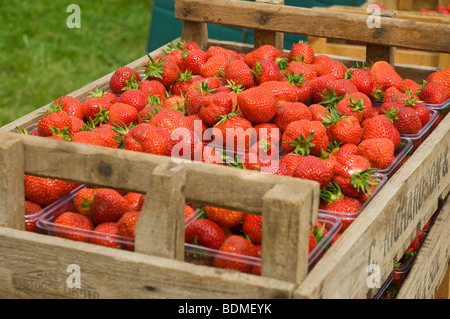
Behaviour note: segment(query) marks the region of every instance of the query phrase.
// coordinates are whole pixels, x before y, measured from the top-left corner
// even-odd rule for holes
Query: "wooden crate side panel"
[[[39,299],[43,298],[86,299],[148,299],[166,298],[189,299],[205,298],[222,299],[239,298],[243,299],[252,298],[268,299],[281,298],[290,298],[295,285],[291,283],[225,270],[131,252],[125,251],[38,234],[0,227],[0,298]],[[76,286],[78,273],[80,288]]]
[[[424,226],[438,206],[438,200],[443,192],[447,191],[450,180],[450,152],[450,118],[445,118],[442,122],[380,191],[373,199],[364,210],[316,265],[295,293],[295,298],[366,298],[372,296],[388,276],[392,269],[393,262],[401,257],[415,235],[417,229]]]
[[[435,222],[424,241],[411,269],[397,296],[397,299],[431,299],[435,297],[435,294],[445,277],[450,259],[450,200],[447,200],[445,204],[436,218]]]
[[[291,6],[262,4],[243,1],[228,1],[214,0],[206,2],[198,0],[176,0],[175,5],[175,17],[180,20],[233,26],[253,29],[331,38],[342,39],[389,46],[398,46],[429,51],[444,52],[450,51],[450,39],[446,36],[450,31],[450,26],[399,19],[389,18],[381,18],[381,28],[368,28],[366,16],[343,13],[337,16],[334,12],[316,11],[311,9]],[[418,37],[422,41],[415,41]],[[334,28],[328,28],[331,24]]]

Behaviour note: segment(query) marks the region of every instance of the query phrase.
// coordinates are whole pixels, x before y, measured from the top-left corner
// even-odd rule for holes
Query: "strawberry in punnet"
[[[260,62],[264,60],[271,60],[276,61],[281,55],[280,51],[275,47],[272,45],[266,44],[268,45],[263,45],[246,54],[245,53],[244,60],[251,69],[258,61]]]
[[[203,147],[202,158],[202,162],[204,163],[220,165],[223,165],[224,163],[223,155],[218,151],[217,151],[212,147],[206,145]]]
[[[410,97],[407,93],[403,92],[402,92],[395,87],[390,87],[388,88],[387,88],[383,96],[383,102],[385,103],[389,102],[402,103],[404,104]]]
[[[324,100],[323,96],[321,95],[325,89],[330,83],[334,83],[336,79],[336,78],[331,75],[322,75],[324,76],[319,76],[316,78],[310,81],[310,82],[312,89],[312,93],[311,97],[313,104],[318,103]]]
[[[415,96],[419,94],[422,88],[422,86],[418,84],[418,83],[411,79],[403,79],[399,84],[397,87],[397,89],[401,92],[407,92],[407,91],[411,92],[411,94]]]
[[[253,214],[245,214],[242,225],[242,229],[245,235],[247,235],[250,240],[251,240],[253,244],[261,244],[262,242],[262,217],[261,215]]]
[[[225,55],[229,60],[238,58],[238,53],[233,50],[227,49],[223,47],[219,46],[215,46],[213,45],[208,48],[206,52],[207,53],[207,57],[208,59],[216,55],[221,54]]]
[[[326,55],[317,55],[312,63],[312,64],[314,67],[318,67],[322,64],[324,63],[332,60],[332,58]]]
[[[276,81],[280,80],[281,76],[281,72],[279,67],[277,63],[273,60],[265,60],[261,61],[257,61],[251,70],[254,77],[254,82],[258,85],[266,81]]]
[[[91,188],[87,187],[79,190],[75,195],[73,200],[73,204],[75,208],[75,212],[76,212],[89,218],[91,218],[91,210],[90,206],[97,190],[99,189],[97,188]]]
[[[358,152],[357,154],[362,156],[369,160],[371,167],[380,169],[384,169],[388,167],[393,161],[395,157],[394,153],[395,149],[394,145],[391,139],[385,138],[376,138],[374,139],[367,139],[361,142],[358,146]]]
[[[202,106],[204,96],[214,93],[214,88],[212,88],[210,84],[204,80],[202,81],[196,82],[190,86],[185,95],[185,106],[187,115],[198,115]]]
[[[272,95],[270,90],[261,86],[257,86],[243,91],[237,96],[237,100],[240,110],[245,118],[252,123],[258,124],[259,123],[266,123],[271,121],[275,115],[277,110],[277,102],[274,96]],[[263,84],[270,82],[264,82]]]
[[[213,262],[213,266],[217,268],[230,269],[245,273],[250,272],[252,268],[252,264],[245,260],[245,257],[256,257],[256,251],[253,243],[247,239],[241,236],[237,235],[232,235],[227,237],[224,242],[219,249],[219,251],[215,257]],[[229,258],[231,253],[232,259]]]
[[[71,96],[63,96],[58,98],[52,103],[55,105],[60,105],[60,109],[68,114],[68,115],[76,117],[80,119],[84,120],[83,110],[82,103],[73,97]]]
[[[399,86],[402,81],[401,77],[393,67],[388,62],[384,61],[376,61],[372,66],[370,70],[370,74],[374,80],[375,86],[381,90],[381,91],[385,92],[387,88]]]
[[[310,180],[317,181],[321,187],[325,187],[331,180],[332,174],[328,167],[317,157],[313,156],[307,156],[302,160],[301,160],[294,171],[292,176],[295,177]]]
[[[183,72],[180,72],[179,76],[170,89],[171,96],[172,95],[177,95],[182,96],[180,95],[185,95],[187,91],[191,85],[195,80],[195,78],[190,70],[187,70]]]
[[[294,172],[299,163],[306,157],[303,155],[298,154],[294,153],[289,153],[285,155],[280,159],[279,164],[284,166],[287,170],[291,176]]]
[[[158,59],[154,59],[148,54],[149,61],[145,66],[145,77],[141,80],[156,80],[161,82],[168,91],[172,85],[178,78],[181,71],[177,64],[166,56],[163,56]]]
[[[224,72],[225,68],[227,65],[231,60],[231,59],[227,54],[223,53],[218,53],[208,58],[201,68],[200,73],[200,75],[204,77],[204,78],[213,77],[221,77],[222,72]]]
[[[210,219],[217,223],[219,226],[231,228],[236,226],[240,224],[243,220],[245,213],[238,211],[212,206],[205,206],[205,212],[209,219]]]
[[[208,219],[196,219],[189,224],[185,229],[185,242],[189,244],[193,244],[212,249],[219,249],[225,240],[225,236],[224,232],[220,226],[212,220]]]
[[[241,84],[244,89],[248,89],[255,85],[255,82],[252,70],[243,60],[232,60],[224,67],[223,77],[227,80],[233,81],[236,84]]]
[[[91,220],[84,216],[70,211],[66,211],[68,212],[64,212],[57,217],[54,222],[52,231],[54,236],[68,239],[76,241],[89,242],[90,232],[94,230],[94,226]]]
[[[91,211],[92,221],[97,225],[101,223],[108,222],[117,222],[128,209],[129,205],[128,201],[116,190],[108,188],[101,188],[96,192],[91,204]]]
[[[194,161],[202,161],[203,151],[203,145],[201,140],[193,131],[183,127],[174,130],[171,135],[170,141],[168,141],[168,147],[167,151],[169,152],[172,159],[176,158]]]
[[[106,147],[105,141],[103,139],[99,134],[94,131],[87,130],[83,130],[81,131],[73,134],[71,140],[71,142],[76,143],[87,144],[97,146]]]
[[[369,160],[360,155],[349,155],[349,156],[337,158],[337,162],[333,167],[333,175],[332,182],[337,183],[345,195],[357,198],[364,194],[370,193],[373,190],[369,187],[378,183],[378,178],[373,174],[379,170],[371,167]]]
[[[370,75],[366,74],[359,74],[353,76],[349,79],[355,86],[359,92],[363,93],[368,96],[373,96],[374,93],[376,88],[375,83],[373,79]]]
[[[157,96],[162,103],[165,100],[166,96],[166,89],[163,84],[159,81],[155,80],[144,80],[139,83],[139,85],[138,89],[144,93],[148,100],[153,96]]]
[[[79,184],[61,180],[41,177],[28,175],[24,175],[25,183],[25,196],[27,200],[31,201],[40,205],[44,207],[56,201],[64,196],[68,194],[79,186]]]
[[[308,106],[312,115],[312,120],[321,122],[323,123],[324,122],[324,118],[327,118],[330,114],[330,110],[329,110],[324,106],[320,104],[312,104]]]
[[[252,143],[259,141],[263,139],[268,142],[278,145],[280,141],[281,137],[280,134],[280,130],[276,124],[272,123],[260,123],[253,126],[255,134],[252,138]]]
[[[144,194],[133,192],[129,192],[125,194],[124,197],[128,202],[129,204],[128,211],[137,211],[141,209],[142,207],[143,202],[142,200],[142,196],[146,196]]]
[[[281,138],[282,148],[287,154],[294,151],[302,155],[311,155],[320,156],[322,149],[326,150],[329,141],[326,128],[321,121],[298,120],[290,123],[286,128]]]
[[[346,79],[341,79],[330,82],[319,94],[323,97],[323,100],[319,103],[325,105],[328,109],[336,106],[338,102],[342,100],[346,95],[350,95],[352,94],[359,93],[355,85],[350,81]]]
[[[450,97],[447,91],[450,92],[443,83],[437,82],[425,82],[423,87],[420,92],[419,97],[422,102],[429,104],[437,104],[435,105],[441,104],[448,100]]]
[[[433,82],[435,82],[442,83],[447,89],[448,98],[450,98],[450,67],[446,68],[438,71],[436,71],[429,75],[426,80],[428,83]]]
[[[106,100],[109,104],[113,104],[117,102],[117,96],[113,93],[104,89],[99,90],[97,86],[95,90],[96,91],[90,92],[89,98],[102,98]]]
[[[261,267],[260,263],[257,263],[256,261],[256,263],[252,265],[251,272],[251,274],[258,276],[261,276]],[[253,254],[256,258],[261,259],[262,253],[262,246],[259,244],[254,244],[254,250],[257,251]]]
[[[284,132],[288,124],[294,121],[303,119],[308,120],[312,120],[312,114],[308,106],[303,103],[299,102],[284,102],[279,104],[276,114],[272,120],[272,121],[280,130],[281,134]]]
[[[420,120],[423,128],[426,124],[427,124],[431,117],[431,113],[430,110],[425,104],[417,102],[415,102],[409,107],[412,107],[416,113]]]
[[[115,131],[115,126],[111,124],[102,124],[94,129],[94,132],[98,134],[103,140],[104,144],[105,147],[116,148],[117,148],[119,144],[118,140],[120,136],[118,135],[120,134]]]
[[[355,92],[357,93],[352,93],[345,96],[340,100],[336,106],[336,108],[342,115],[353,116],[357,118],[360,123],[363,119],[367,111],[373,107],[370,98],[366,95],[360,92]]]
[[[93,234],[90,238],[90,242],[97,245],[119,249],[123,247],[120,241],[118,227],[117,222],[104,222],[94,227]]]
[[[41,232],[40,228],[36,226],[38,220],[37,215],[42,209],[41,205],[38,204],[28,200],[25,200],[24,204],[25,212],[25,229],[26,231],[35,232]]]
[[[193,41],[189,41],[187,42],[183,42],[182,44],[182,48],[186,50],[191,51],[196,49],[200,49],[200,46],[197,42]]]
[[[171,134],[166,129],[160,128],[150,124],[146,123],[141,123],[127,130],[122,133],[123,138],[123,142],[124,149],[129,150],[154,154],[159,155],[164,155],[169,156],[170,154],[168,145],[169,145]]]
[[[276,103],[289,102],[298,102],[298,92],[296,87],[287,81],[267,81],[262,83],[256,88],[261,89],[263,88],[268,90],[270,95],[272,95],[275,99]],[[247,89],[243,92],[248,91]]]
[[[207,58],[207,53],[204,51],[200,49],[195,49],[197,50],[191,50],[187,55],[184,60],[183,65],[181,69],[183,71],[188,71],[193,75],[200,75],[201,69],[206,62]]]
[[[124,247],[133,252],[134,248],[133,242],[135,237],[135,227],[141,211],[134,211],[132,212],[125,212],[122,216],[117,222],[119,236],[124,237],[126,240]]]
[[[393,119],[393,123],[396,128],[400,134],[414,134],[420,131],[422,124],[421,120],[415,111],[412,107],[408,107],[404,107],[398,108]]]
[[[139,82],[141,80],[140,76],[138,72],[130,68],[130,67],[125,66],[116,70],[111,77],[109,84],[109,87],[113,93],[117,94],[121,94],[123,92],[123,88],[125,88],[130,82],[135,81]]]
[[[207,95],[203,99],[202,106],[199,114],[201,119],[209,125],[212,126],[216,124],[220,121],[220,117],[228,114],[233,111],[233,102],[230,94],[225,92],[219,92],[215,94]]]
[[[145,93],[138,89],[128,89],[122,93],[118,100],[118,103],[122,103],[130,105],[134,107],[135,107],[138,112],[142,110],[148,103],[148,99]]]
[[[314,67],[312,65],[303,63],[304,62],[296,61],[291,61],[283,72],[285,75],[293,73],[296,74],[302,74],[304,78],[306,81],[310,81],[314,79],[318,76],[316,71]]]
[[[338,161],[340,157],[345,157],[349,155],[357,155],[357,144],[347,143],[342,145],[341,145],[335,150],[332,153],[333,158],[337,161]]]
[[[162,108],[153,116],[152,116],[148,122],[148,124],[165,129],[171,134],[178,128],[186,127],[186,117],[181,111],[173,109],[167,108]]]
[[[291,61],[300,61],[306,64],[311,64],[314,60],[315,53],[314,52],[313,48],[309,45],[305,43],[301,42],[297,42],[299,43],[294,43],[290,50],[288,54],[288,60]]]
[[[319,64],[315,67],[318,77],[325,75],[330,75],[334,77],[336,79],[345,79],[346,74],[348,70],[347,66],[341,62],[336,60],[329,60],[329,61]]]
[[[114,125],[115,124],[119,125],[123,124],[127,126],[134,124],[138,122],[139,117],[137,109],[133,106],[123,103],[118,102],[110,106],[108,114],[108,124]]]
[[[324,123],[325,127],[327,127],[330,139],[335,141],[339,143],[346,144],[348,143],[353,144],[357,144],[361,141],[363,134],[363,130],[358,119],[352,115],[346,116],[342,116],[336,109],[330,109],[330,115],[326,118],[324,118]]]
[[[377,138],[387,138],[391,139],[394,144],[395,149],[399,145],[401,141],[401,137],[399,132],[387,116],[380,114],[363,122],[363,128],[364,126],[362,140]]]
[[[97,120],[104,123],[107,119],[107,114],[104,112],[108,112],[111,106],[108,100],[102,98],[90,97],[83,101],[82,104],[83,112],[85,121],[93,120]]]
[[[313,90],[311,85],[310,82],[304,80],[304,79],[303,75],[299,74],[294,74],[290,73],[285,75],[285,78],[288,83],[293,86],[296,91],[296,98],[293,99],[298,102],[307,103],[310,101],[312,94]]]
[[[185,219],[186,219],[194,215],[195,213],[194,209],[193,207],[189,205],[185,205],[185,211],[184,209],[185,214],[184,212]],[[142,195],[145,196],[147,195]]]
[[[61,110],[60,105],[51,104],[49,108],[43,112],[43,117],[38,121],[37,128],[38,135],[45,137],[52,136],[55,131],[61,132],[65,129],[69,135],[72,133],[72,120],[70,116],[65,112]]]

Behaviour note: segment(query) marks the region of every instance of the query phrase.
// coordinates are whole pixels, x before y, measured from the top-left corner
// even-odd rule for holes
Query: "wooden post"
[[[389,46],[374,44],[366,43],[366,65],[370,65],[378,61],[386,61],[393,66],[395,66],[395,46]],[[394,11],[380,11],[380,18],[382,17],[395,18],[396,14]],[[383,26],[381,21],[381,26],[375,28],[371,36],[376,37],[383,33]]]
[[[23,230],[25,226],[25,210],[24,203],[25,199],[24,182],[24,157],[23,147],[20,140],[14,138],[9,134],[0,134],[0,226],[4,226],[16,229]]]
[[[181,40],[187,42],[192,41],[197,42],[202,50],[206,50],[207,48],[208,33],[207,28],[207,24],[198,22],[187,21],[183,21],[183,26]]]
[[[264,45],[270,44],[281,50],[284,46],[284,34],[280,32],[276,32],[264,30],[260,30],[254,29],[254,47],[257,48]],[[256,0],[256,2],[262,3],[266,3],[284,5],[285,0]],[[265,24],[269,17],[263,14],[260,18],[260,23]]]
[[[156,256],[180,260],[184,260],[184,216],[185,198],[183,192],[186,180],[186,173],[184,167],[180,165],[162,164],[154,169],[150,183],[150,188],[146,195],[146,199],[135,229],[135,251]]]

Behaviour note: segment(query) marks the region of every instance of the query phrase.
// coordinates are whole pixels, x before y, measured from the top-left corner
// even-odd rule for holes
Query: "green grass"
[[[2,0],[0,14],[0,77],[1,81],[0,98],[0,127],[51,102],[60,96],[67,94],[144,55],[146,51],[151,16],[152,0],[146,0],[27,0]],[[81,11],[81,28],[68,28],[66,22],[72,12],[65,12],[70,3],[79,4]]]

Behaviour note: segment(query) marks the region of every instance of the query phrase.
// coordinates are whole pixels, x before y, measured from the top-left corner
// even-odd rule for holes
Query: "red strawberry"
[[[450,93],[450,90],[446,88],[444,84],[439,82],[427,82],[421,90],[420,94],[419,95],[420,100],[428,104],[441,104],[443,103],[449,99],[449,94],[446,92],[449,91]]]
[[[310,83],[312,87],[312,94],[311,98],[313,103],[318,103],[324,100],[323,96],[321,94],[326,87],[331,83],[335,82],[336,78],[331,75],[322,75],[324,76],[319,76],[316,78],[310,81]]]
[[[260,123],[253,126],[253,127],[255,131],[255,136],[251,138],[253,139],[251,140],[258,141],[259,141],[263,139],[268,142],[278,145],[280,140],[280,130],[277,125],[276,125],[272,123]]]
[[[105,141],[103,140],[99,134],[93,131],[79,131],[81,132],[74,133],[71,139],[72,143],[79,143],[92,145],[106,147]]]
[[[186,127],[184,114],[178,110],[167,108],[162,108],[147,122],[156,127],[164,128],[171,134],[178,128]]]
[[[219,46],[215,46],[213,45],[208,48],[206,52],[207,53],[207,57],[208,59],[216,55],[221,54],[225,55],[229,60],[234,59],[236,59],[238,56],[237,52],[236,52],[233,50],[227,49],[223,47]]]
[[[230,61],[231,59],[227,54],[223,53],[218,53],[208,58],[201,68],[200,72],[201,73],[199,74],[205,78],[212,77],[217,76],[215,77],[220,77],[222,72],[224,72],[225,68]]]
[[[205,206],[205,212],[209,219],[217,223],[219,226],[231,228],[239,225],[242,221],[245,215],[245,213],[238,211],[212,206]]]
[[[90,119],[105,123],[107,121],[107,117],[106,112],[110,110],[111,105],[107,100],[102,98],[90,97],[82,102],[83,112],[85,121],[89,121]]]
[[[252,264],[245,260],[245,256],[255,257],[256,253],[254,246],[250,241],[243,237],[236,235],[232,235],[227,237],[222,245],[219,249],[219,253],[215,257],[213,262],[213,266],[217,268],[231,269],[246,273],[250,272],[252,268]],[[227,256],[232,253],[233,258],[231,259]]]
[[[207,94],[212,94],[213,90],[209,84],[203,80],[204,81],[197,82],[191,85],[187,91],[185,97],[185,106],[187,115],[198,115],[202,106],[203,99]]]
[[[333,176],[332,181],[338,184],[344,194],[350,196],[357,198],[363,194],[371,192],[370,185],[378,182],[376,177],[374,175],[375,169],[371,167],[369,160],[360,155],[350,155],[345,157],[341,157],[337,159],[337,163],[333,167]]]
[[[219,92],[219,93],[208,95],[203,98],[202,106],[200,110],[200,115],[201,119],[209,125],[216,125],[219,121],[221,116],[227,115],[233,111],[233,103],[232,98],[230,94],[225,92]]]
[[[91,218],[91,210],[90,206],[97,190],[99,189],[97,188],[90,188],[86,187],[79,190],[75,195],[73,200],[73,204],[76,212],[89,218]]]
[[[350,80],[356,87],[359,92],[363,93],[368,96],[373,96],[373,95],[375,91],[375,84],[373,79],[370,75],[366,74],[359,74],[361,75],[356,75],[351,77]]]
[[[153,96],[157,96],[159,99],[159,101],[164,102],[164,101],[166,97],[166,92],[167,92],[165,87],[160,81],[154,80],[144,80],[140,82],[138,89],[144,93],[147,99],[147,101]]]
[[[94,132],[98,134],[103,139],[104,145],[105,147],[116,148],[119,146],[119,140],[118,140],[120,136],[115,130],[115,126],[111,124],[102,124],[94,129]]]
[[[280,69],[277,64],[274,60],[263,60],[255,63],[252,69],[253,77],[254,75],[254,80],[256,84],[261,84],[262,82],[269,81],[277,81],[279,80],[281,76]]]
[[[118,100],[118,103],[122,103],[130,105],[134,107],[135,107],[138,112],[144,108],[148,103],[147,95],[140,90],[138,89],[128,89],[122,93]]]
[[[320,208],[324,210],[343,213],[355,213],[359,211],[362,205],[360,201],[357,199],[343,194],[338,184],[334,183],[330,183],[327,187],[322,189],[320,195],[321,199],[321,203]]]
[[[193,244],[201,246],[212,249],[219,249],[225,240],[225,236],[224,232],[218,224],[213,221],[209,219],[196,219],[189,224],[185,229],[185,242],[189,244]]]
[[[248,120],[253,123],[263,123],[270,122],[275,115],[277,110],[277,103],[274,97],[269,90],[260,86],[258,86],[242,91],[237,97],[237,101],[239,105],[241,111],[244,117]]]
[[[332,60],[319,64],[315,67],[318,75],[318,77],[325,75],[330,75],[334,77],[336,79],[345,79],[346,73],[348,69],[342,62],[335,60]]]
[[[314,156],[307,156],[301,161],[300,161],[292,175],[294,177],[316,181],[323,187],[327,185],[331,180],[332,174],[328,167],[318,158]]]
[[[117,191],[113,189],[106,188],[102,188],[96,192],[91,204],[91,210],[92,220],[96,225],[101,223],[108,222],[117,222],[128,209],[129,205],[127,200]]]
[[[55,219],[52,231],[54,236],[68,239],[76,241],[88,242],[94,228],[92,221],[88,218],[82,215],[69,211],[62,213]]]
[[[413,108],[409,107],[403,107],[398,109],[396,113],[395,112],[396,117],[393,122],[394,126],[396,127],[400,134],[414,134],[420,131],[422,127],[422,123],[419,117]]]
[[[225,66],[223,75],[226,80],[233,81],[235,84],[240,85],[245,89],[251,88],[255,84],[254,77],[252,71],[248,65],[242,60],[232,60]]]
[[[322,122],[324,122],[324,118],[326,118],[330,115],[330,111],[320,104],[311,104],[309,107],[310,110],[312,114],[312,120]]]
[[[167,90],[172,86],[178,78],[181,71],[177,64],[172,60],[166,56],[163,56],[158,59],[154,59],[148,54],[149,60],[145,67],[145,75],[143,80],[156,80],[161,82]]]
[[[416,103],[411,106],[414,110],[418,116],[421,122],[422,126],[422,127],[426,125],[430,119],[431,117],[431,113],[427,106],[421,103]]]
[[[296,61],[291,61],[286,68],[286,70],[282,73],[284,73],[286,77],[288,74],[299,75],[303,75],[303,79],[306,81],[310,81],[318,77],[316,70],[312,65],[303,63],[304,62]]]
[[[36,224],[38,220],[38,218],[37,214],[42,210],[42,206],[38,204],[28,200],[25,200],[24,204],[25,210],[25,229],[26,231],[35,232],[42,232],[39,227],[38,228]]]
[[[197,50],[191,50],[187,55],[184,60],[182,70],[186,71],[190,71],[192,75],[200,75],[200,72],[207,59],[207,53],[204,51],[200,49],[195,49]]]
[[[60,107],[55,105],[51,105],[48,110],[45,111],[43,116],[38,122],[37,127],[37,131],[39,136],[45,136],[43,137],[52,136],[56,132],[61,132],[65,129],[68,135],[72,133],[72,120],[70,116],[65,112],[60,110]]]
[[[282,149],[287,153],[294,151],[303,155],[310,155],[320,156],[321,152],[321,149],[326,149],[329,141],[326,128],[320,121],[299,120],[290,123],[286,128],[282,136],[281,143],[282,141]]]
[[[203,145],[201,141],[194,132],[186,128],[181,128],[174,131],[171,136],[170,140],[168,142],[167,150],[172,158],[176,158],[195,161],[202,161]]]
[[[372,108],[372,102],[368,96],[360,92],[355,92],[357,93],[352,93],[345,96],[337,103],[336,108],[342,115],[353,116],[357,118],[360,123],[363,119],[364,115],[367,111],[367,110]]]
[[[305,157],[306,156],[294,153],[289,153],[284,156],[280,159],[279,164],[284,166],[287,170],[289,173],[289,175],[292,175],[298,165]]]
[[[268,90],[270,95],[275,99],[276,103],[289,102],[298,102],[298,92],[296,86],[292,85],[287,81],[267,81],[260,84],[256,89],[261,89],[263,88]],[[246,90],[239,95],[243,94]]]
[[[312,114],[310,110],[304,103],[298,102],[284,102],[279,104],[277,109],[276,114],[272,121],[280,130],[282,134],[289,123],[299,120],[303,119],[308,120],[312,120]]]
[[[289,52],[288,56],[288,60],[291,61],[300,61],[306,64],[311,64],[314,60],[315,52],[314,54],[314,49],[309,45],[305,43],[299,42],[298,43],[294,43]]]
[[[370,75],[374,78],[375,86],[384,92],[388,88],[394,86],[394,87],[398,86],[402,80],[401,76],[397,72],[388,62],[384,61],[376,61],[372,66],[370,70]]]
[[[79,186],[79,184],[60,180],[29,175],[25,175],[25,195],[27,200],[31,201],[40,205],[44,207],[56,201],[64,196],[68,194]]]
[[[384,115],[379,115],[367,120],[362,123],[364,128],[363,133],[362,140],[377,138],[387,138],[391,139],[396,148],[400,143],[401,139],[399,131],[397,129],[389,119],[389,118]]]
[[[422,88],[418,83],[411,79],[403,79],[399,84],[397,87],[397,89],[401,92],[405,92],[409,91],[414,95],[418,95],[420,92]]]
[[[272,45],[263,45],[259,47],[248,53],[244,55],[244,60],[249,66],[251,69],[258,61],[260,62],[264,60],[271,60],[276,61],[277,58],[280,57],[281,53],[280,52],[277,48]]]
[[[82,103],[73,97],[71,96],[63,96],[58,98],[52,103],[56,105],[58,105],[59,103],[61,111],[65,111],[68,115],[76,117],[80,119],[84,120],[83,110]]]
[[[168,150],[168,143],[169,143],[171,134],[165,129],[157,127],[153,125],[146,123],[141,123],[137,125],[124,132],[123,143],[125,149],[130,150],[154,154],[161,155],[165,155],[167,156],[171,154]]]
[[[134,250],[133,242],[135,237],[135,227],[141,211],[134,211],[132,212],[125,212],[122,216],[117,222],[119,236],[124,237],[124,247],[129,250]]]
[[[331,139],[339,143],[345,144],[349,143],[353,144],[357,144],[361,141],[363,134],[363,130],[358,119],[354,115],[345,116],[341,116],[335,109],[331,109],[329,117],[324,120],[324,125],[327,127],[330,139]]]
[[[90,238],[90,242],[94,244],[107,247],[120,249],[122,246],[120,241],[118,227],[117,222],[105,222],[95,226],[93,235]]]
[[[118,102],[110,106],[108,117],[108,124],[115,124],[120,125],[122,123],[127,126],[134,123],[134,124],[138,122],[139,117],[138,112],[136,108],[130,105]]]
[[[262,217],[261,215],[251,214],[245,214],[242,225],[242,229],[243,231],[249,238],[254,244],[261,244],[262,240]]]
[[[448,97],[450,98],[450,67],[447,67],[447,68],[440,70],[434,72],[428,76],[426,80],[428,83],[433,82],[438,82],[443,84],[446,86],[447,90]]]
[[[123,90],[123,88],[127,87],[131,81],[135,81],[139,82],[141,79],[138,72],[130,68],[131,67],[123,66],[125,67],[121,67],[114,72],[110,79],[109,86],[109,87],[113,93],[117,94],[121,94]]]
[[[409,95],[403,92],[399,91],[396,87],[392,86],[392,87],[387,88],[384,94],[383,98],[383,102],[392,102],[404,104],[410,97]]]
[[[96,86],[96,90],[92,92],[89,93],[91,94],[87,97],[90,98],[102,98],[108,102],[111,105],[117,102],[118,98],[117,98],[116,94],[113,93],[104,89],[99,90]]]
[[[388,167],[393,161],[395,157],[395,148],[393,143],[391,139],[385,138],[377,138],[373,139],[367,139],[361,142],[358,146],[358,154],[368,159],[372,167],[380,169],[384,169]]]

